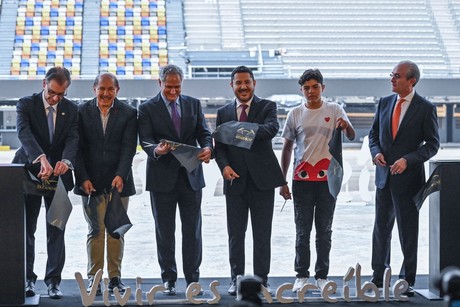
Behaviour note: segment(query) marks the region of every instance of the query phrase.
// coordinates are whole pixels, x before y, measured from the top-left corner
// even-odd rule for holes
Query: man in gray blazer
[[[121,264],[123,256],[124,237],[116,238],[107,233],[104,221],[109,203],[112,189],[116,188],[120,194],[123,206],[127,209],[130,196],[136,194],[131,167],[137,144],[137,110],[116,98],[120,88],[119,83],[115,75],[108,73],[102,73],[96,77],[93,87],[96,97],[88,102],[79,105],[79,152],[75,171],[76,179],[75,193],[82,196],[85,219],[88,223],[87,247],[88,259],[88,268],[87,273],[89,281],[88,292],[94,285],[94,276],[99,269],[104,269],[104,256],[105,244],[107,248],[107,270],[110,281],[108,287],[111,293],[114,288],[118,288],[120,292],[124,292],[126,287],[121,280]],[[101,294],[101,288],[99,283],[96,291]]]
[[[21,145],[15,155],[12,163],[24,163],[29,168],[37,168],[37,178],[46,180],[53,176],[60,176],[67,191],[73,189],[73,179],[71,170],[75,162],[78,145],[77,116],[77,105],[65,98],[67,90],[71,83],[70,73],[65,67],[52,67],[47,72],[43,81],[43,91],[20,99],[17,105],[17,127],[18,135]],[[65,258],[64,231],[47,223],[47,244],[48,258],[44,280],[48,288],[49,298],[59,299],[63,296],[59,286],[61,279],[61,273],[64,266]],[[35,296],[35,284],[37,277],[33,270],[35,255],[35,233],[42,200],[42,196],[25,194],[26,236],[26,297]],[[47,213],[55,193],[51,192],[43,196]]]
[[[244,121],[258,124],[258,129],[250,149],[225,144],[216,141],[216,160],[224,178],[224,189],[227,206],[227,227],[229,238],[229,255],[232,281],[228,292],[231,296],[236,294],[236,277],[245,273],[245,263],[244,240],[250,210],[254,242],[254,274],[261,278],[263,286],[268,289],[268,274],[270,269],[271,253],[271,234],[274,205],[274,189],[286,183],[278,162],[273,150],[271,141],[278,131],[277,110],[275,102],[259,98],[253,94],[256,83],[252,71],[244,66],[239,66],[232,71],[230,84],[237,99],[217,111],[216,126],[232,121]]]
[[[176,206],[178,206],[182,224],[182,241],[183,269],[187,285],[199,281],[199,268],[202,258],[201,215],[201,209],[202,189],[205,185],[201,163],[190,173],[171,153],[172,147],[161,140],[167,140],[193,146],[199,145],[202,149],[197,158],[202,161],[208,163],[212,155],[212,141],[199,100],[185,95],[181,94],[183,75],[182,69],[174,65],[168,65],[161,68],[159,82],[161,89],[158,95],[140,105],[138,123],[140,142],[148,156],[146,189],[150,192],[152,210],[155,221],[158,260],[161,268],[161,276],[166,288],[164,295],[176,295],[177,270],[175,256],[175,226]]]
[[[410,61],[402,61],[395,66],[391,75],[392,90],[395,94],[380,99],[372,127],[369,134],[369,145],[373,161],[376,166],[375,182],[376,186],[376,197],[375,220],[373,234],[372,264],[373,274],[372,282],[379,287],[383,287],[383,278],[384,270],[390,266],[391,233],[396,219],[398,226],[400,242],[404,259],[398,276],[409,283],[409,289],[404,293],[408,296],[413,296],[416,275],[419,217],[413,198],[425,182],[424,162],[436,154],[440,146],[439,142],[437,112],[435,106],[415,92],[414,88],[420,77],[420,72],[417,65]]]

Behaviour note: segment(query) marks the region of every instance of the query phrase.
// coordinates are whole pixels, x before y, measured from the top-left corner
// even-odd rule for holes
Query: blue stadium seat
[[[125,58],[128,59],[133,59],[134,57],[134,52],[131,50],[126,50],[125,54]]]
[[[150,24],[150,22],[148,18],[142,18],[141,21],[141,26],[149,26]]]
[[[48,51],[47,58],[47,60],[54,60],[56,57],[55,51]]]
[[[39,51],[40,49],[40,47],[38,43],[32,43],[31,46],[31,51]]]
[[[74,43],[73,46],[73,52],[77,52],[77,51],[81,52],[82,47],[81,44],[82,43]]]
[[[77,9],[81,9],[79,10],[83,9],[83,2],[76,2],[75,4],[75,8]]]
[[[64,59],[63,64],[64,67],[72,67],[72,60],[70,59]]]
[[[150,2],[149,4],[149,8],[150,10],[155,9],[158,7],[157,3],[155,2]]]
[[[45,26],[42,26],[41,30],[40,28],[40,35],[44,36],[48,36],[49,34],[49,27]]]
[[[24,43],[24,39],[22,35],[20,36],[16,36],[14,42],[16,44],[20,44]]]
[[[100,26],[109,26],[109,21],[107,17],[101,17],[100,22]]]
[[[126,71],[124,67],[117,67],[116,74],[119,75],[126,75]]]
[[[118,8],[118,4],[115,2],[110,2],[109,5],[109,9],[117,9]]]
[[[37,75],[45,75],[46,73],[46,68],[44,67],[37,67]]]
[[[43,2],[36,2],[35,5],[35,9],[42,9],[43,7]]]
[[[155,51],[159,50],[159,48],[158,43],[153,42],[151,43],[150,44],[150,51]]]
[[[56,39],[56,43],[65,43],[65,36],[63,35],[58,35]]]
[[[31,18],[27,17],[25,20],[25,26],[33,26],[34,24],[33,18]]]
[[[142,62],[142,66],[145,67],[149,67],[151,66],[151,62],[150,59],[143,59]]]
[[[117,29],[117,35],[125,35],[126,33],[125,27],[123,26],[119,26]]]
[[[159,26],[158,29],[158,34],[161,35],[166,35],[167,32],[166,27],[167,26]]]
[[[115,43],[109,43],[108,48],[109,51],[116,51],[117,49],[117,44]]]
[[[75,22],[73,18],[69,18],[69,16],[66,20],[66,26],[75,26]]]
[[[20,67],[29,67],[29,63],[28,59],[22,59],[20,63]]]
[[[134,16],[133,9],[129,8],[127,8],[125,12],[125,17],[132,17]]]
[[[99,66],[102,67],[108,67],[108,63],[109,64],[107,59],[99,59]]]
[[[142,43],[142,37],[139,35],[134,35],[133,38],[133,43]]]
[[[57,9],[53,8],[51,9],[50,10],[50,17],[58,17],[59,15],[59,13]]]

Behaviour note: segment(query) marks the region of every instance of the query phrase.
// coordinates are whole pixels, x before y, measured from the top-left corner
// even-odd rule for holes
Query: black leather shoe
[[[61,299],[63,295],[59,288],[59,285],[57,284],[52,283],[48,285],[48,294],[51,299]]]
[[[236,283],[235,282],[231,282],[230,286],[228,290],[228,294],[234,296],[235,296],[237,291],[236,287]]]
[[[35,282],[32,280],[27,280],[26,282],[25,291],[26,297],[31,297],[35,296]]]
[[[172,296],[176,295],[176,293],[175,282],[165,282],[164,285],[165,288],[167,289],[163,291],[164,296],[165,295]]]
[[[92,288],[94,285],[94,279],[92,278],[89,279],[89,284],[86,291],[88,292],[86,293],[90,293],[92,289]],[[96,296],[97,295],[101,295],[102,293],[101,289],[101,285],[100,282],[97,286]]]
[[[108,288],[109,292],[112,293],[115,288],[118,288],[120,294],[124,293],[126,291],[126,287],[122,282],[120,278],[121,277],[113,277],[115,278],[111,278],[109,283]]]
[[[408,296],[406,297],[412,297],[416,294],[415,293],[413,286],[409,286],[407,290],[401,294]]]

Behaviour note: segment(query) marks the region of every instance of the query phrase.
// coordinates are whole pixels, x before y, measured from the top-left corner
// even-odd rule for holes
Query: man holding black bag
[[[71,82],[70,72],[65,68],[57,66],[48,70],[43,81],[43,91],[20,99],[17,105],[17,130],[21,146],[15,154],[12,163],[24,163],[31,174],[41,181],[40,185],[43,189],[35,188],[25,193],[26,237],[26,284],[25,290],[27,298],[35,296],[35,283],[38,276],[34,273],[35,247],[35,233],[43,197],[47,213],[49,212],[55,194],[53,185],[49,185],[49,181],[55,181],[55,177],[61,176],[66,191],[73,189],[73,179],[71,170],[75,159],[78,146],[77,119],[77,106],[65,97]],[[48,288],[48,297],[59,300],[62,296],[59,286],[65,259],[64,228],[60,228],[47,222],[47,245],[48,257],[44,281]]]
[[[121,265],[123,254],[124,239],[123,235],[112,233],[106,217],[111,210],[116,210],[115,206],[121,206],[116,200],[120,199],[116,193],[120,194],[123,207],[127,210],[129,196],[135,195],[135,189],[131,167],[133,158],[136,152],[137,138],[137,113],[136,109],[118,100],[116,96],[120,88],[116,76],[109,73],[102,73],[96,77],[93,87],[96,97],[90,101],[80,105],[78,109],[80,142],[75,173],[76,179],[75,193],[82,196],[84,214],[88,224],[87,246],[88,260],[87,276],[89,280],[88,293],[95,284],[94,277],[98,270],[104,268],[104,258],[105,240],[107,247],[107,260],[108,276],[110,280],[108,287],[110,293],[117,287],[120,293],[125,291],[126,287],[121,280]],[[97,293],[101,294],[101,285],[97,284]]]

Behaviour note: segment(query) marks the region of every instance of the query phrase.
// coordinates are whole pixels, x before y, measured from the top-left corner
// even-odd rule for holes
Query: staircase
[[[10,0],[3,0],[1,6],[2,10],[0,16],[0,55],[10,55],[0,57],[0,76],[10,76],[11,61],[13,52],[14,41],[16,26],[16,22],[18,6],[18,1]]]
[[[94,78],[99,72],[99,56],[100,34],[100,23],[99,25],[100,17],[100,0],[84,0],[83,21],[82,43],[81,66],[81,78]]]

